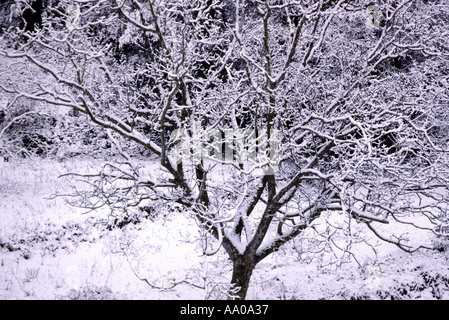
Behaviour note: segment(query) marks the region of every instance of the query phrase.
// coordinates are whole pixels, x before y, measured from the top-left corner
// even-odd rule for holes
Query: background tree
[[[38,28],[10,28],[1,40],[7,45],[0,54],[30,68],[34,75],[26,86],[2,84],[3,91],[50,105],[67,107],[86,116],[95,124],[104,129],[124,160],[117,164],[107,164],[99,175],[91,178],[98,184],[87,207],[108,205],[115,211],[124,212],[147,201],[180,205],[195,218],[203,231],[209,235],[204,254],[213,254],[223,247],[233,264],[230,296],[245,299],[252,271],[259,262],[293,238],[314,227],[316,221],[332,212],[346,217],[348,229],[352,221],[364,224],[380,238],[408,251],[415,250],[397,230],[397,224],[433,230],[433,225],[446,223],[447,199],[447,140],[445,136],[448,93],[448,37],[449,9],[445,1],[403,0],[375,4],[380,15],[378,26],[366,8],[373,4],[367,1],[242,1],[140,1],[130,0],[68,1],[49,1]],[[147,174],[134,161],[133,143],[157,157],[161,171]]]

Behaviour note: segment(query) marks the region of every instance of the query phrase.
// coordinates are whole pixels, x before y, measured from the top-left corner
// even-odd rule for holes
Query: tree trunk
[[[255,266],[254,264],[249,262],[242,258],[243,259],[238,259],[234,262],[233,267],[233,271],[231,283],[231,290],[230,294],[236,300],[245,300],[251,276]]]

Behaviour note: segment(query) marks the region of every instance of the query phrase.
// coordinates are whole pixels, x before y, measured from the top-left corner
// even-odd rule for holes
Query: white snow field
[[[108,211],[104,208],[89,212],[69,205],[63,197],[53,197],[57,194],[70,194],[72,186],[81,183],[71,178],[57,178],[66,172],[94,172],[102,164],[97,160],[77,159],[61,162],[46,160],[12,160],[8,163],[0,163],[0,299],[223,299],[231,276],[231,264],[224,251],[207,258],[203,256],[197,227],[193,219],[178,211],[158,213],[166,218],[142,219],[140,223],[130,224],[123,228],[107,229]],[[296,240],[261,262],[253,273],[247,298],[252,300],[277,299],[449,299],[449,273],[448,252],[420,250],[412,254],[404,252],[392,245],[379,242],[374,237],[366,236],[363,227],[354,225],[352,250],[344,254],[335,247],[348,247],[349,238],[340,235],[323,247],[305,237]],[[427,242],[438,241],[444,244],[444,239],[433,240],[429,238]],[[360,241],[366,237],[367,243]]]

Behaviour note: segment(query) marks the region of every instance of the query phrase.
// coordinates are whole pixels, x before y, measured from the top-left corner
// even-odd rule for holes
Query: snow
[[[147,220],[121,229],[106,230],[101,222],[107,219],[107,209],[101,209],[89,213],[67,204],[62,197],[52,197],[57,193],[68,193],[75,182],[68,177],[58,178],[66,172],[92,172],[101,167],[101,162],[87,159],[78,159],[62,162],[43,160],[14,160],[8,163],[0,163],[0,299],[222,299],[230,280],[232,266],[223,250],[210,257],[203,256],[197,225],[188,215],[178,211],[166,212],[166,219]],[[389,244],[382,243],[367,234],[363,224],[353,225],[354,244],[350,247],[353,256],[340,252],[341,257],[335,247],[313,247],[313,229],[265,259],[255,268],[248,292],[247,299],[436,299],[448,299],[449,273],[447,252],[418,251],[410,255]],[[325,234],[325,222],[343,223],[344,215],[330,214],[315,222],[315,228]],[[347,238],[339,234],[334,243],[343,247]],[[447,246],[444,237],[432,240]],[[142,162],[143,166],[154,169],[154,164]],[[357,241],[362,235],[366,241]],[[384,227],[397,228],[397,224]]]

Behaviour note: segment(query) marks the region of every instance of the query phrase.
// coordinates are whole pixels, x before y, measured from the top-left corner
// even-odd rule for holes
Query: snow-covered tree
[[[205,254],[213,254],[223,247],[233,264],[230,294],[239,299],[245,298],[252,272],[257,264],[283,245],[314,226],[314,222],[330,212],[344,216],[350,229],[351,221],[364,224],[378,237],[409,251],[416,250],[394,228],[399,224],[432,230],[433,226],[446,223],[448,198],[447,128],[449,59],[449,4],[444,0],[408,0],[373,3],[361,0],[317,1],[271,0],[185,0],[111,0],[49,1],[39,26],[8,29],[3,38],[2,56],[27,66],[35,76],[28,79],[28,83],[5,83],[0,87],[6,92],[57,107],[67,107],[87,116],[95,124],[107,130],[111,141],[124,158],[120,165],[108,165],[96,178],[99,183],[95,195],[95,205],[108,204],[118,211],[150,200],[180,205],[195,218],[202,230],[212,237],[205,246]],[[157,156],[162,173],[142,175],[134,163],[131,142]],[[15,2],[16,10],[30,8],[28,2]]]

